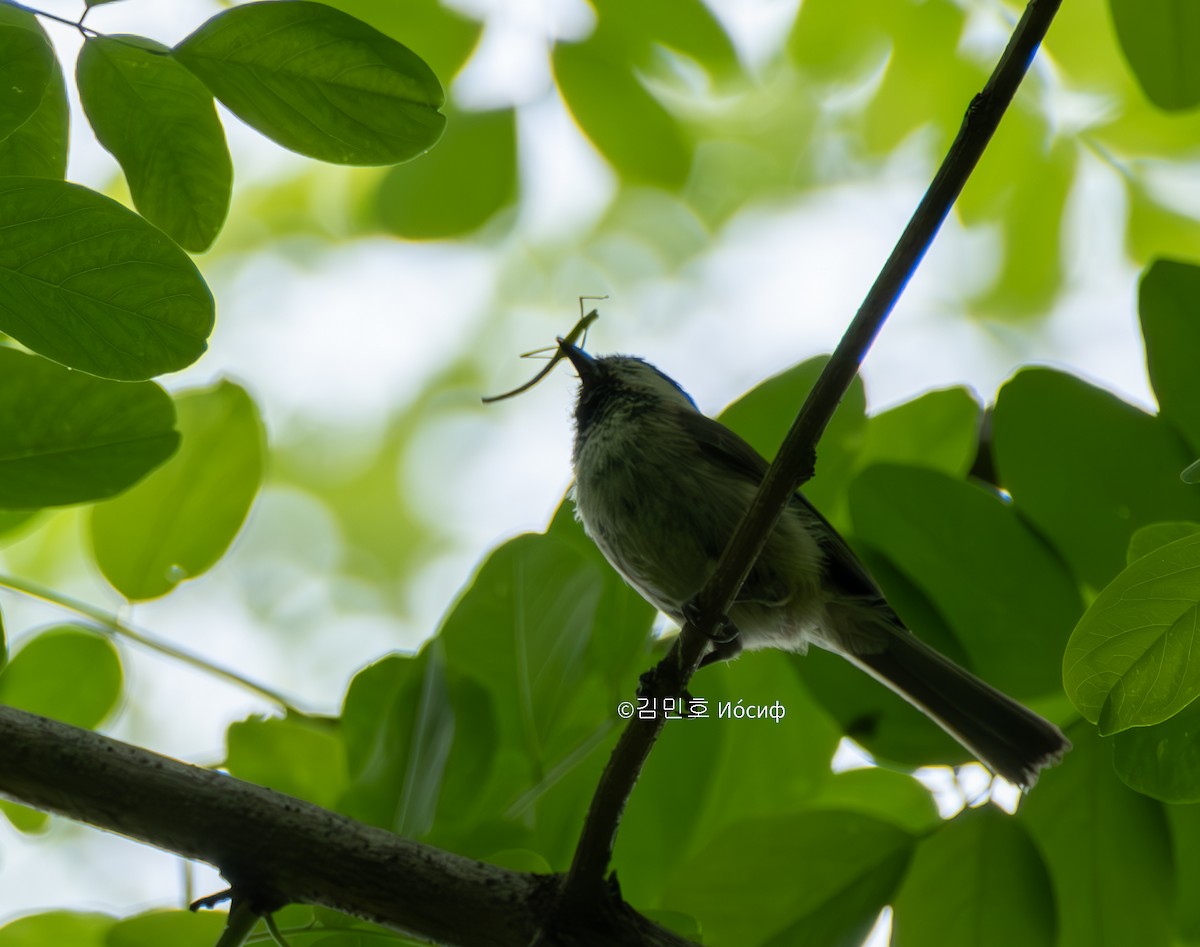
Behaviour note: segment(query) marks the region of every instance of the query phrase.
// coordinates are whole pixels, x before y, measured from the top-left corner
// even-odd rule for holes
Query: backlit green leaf
[[[929,467],[953,476],[965,476],[974,460],[982,411],[976,396],[965,387],[930,391],[868,419],[856,466],[865,467],[873,463],[891,463]]]
[[[994,415],[994,453],[1002,486],[1012,494],[1016,505],[1061,552],[1077,576],[1097,588],[1105,586],[1123,566],[1130,535],[1140,526],[1163,521],[1200,520],[1200,492],[1179,481],[1179,473],[1193,460],[1178,434],[1167,425],[1110,393],[1069,375],[1042,367],[1021,370],[1000,391]]]
[[[890,823],[856,813],[833,810],[818,810],[779,818],[744,821],[732,827],[694,856],[668,884],[661,907],[690,914],[702,920],[706,942],[731,945],[752,944],[788,947],[860,943],[902,879],[915,843],[913,836]]]
[[[78,185],[29,177],[0,177],[0,329],[36,352],[72,368],[119,380],[140,380],[188,366],[204,353],[214,317],[213,298],[191,259],[158,229],[115,201]]]
[[[1200,901],[1195,896],[1195,892],[1200,889],[1200,807],[1193,805],[1165,807],[1171,835],[1172,860],[1175,871],[1174,884],[1175,917],[1177,933],[1186,944],[1200,941]]]
[[[556,80],[569,109],[585,134],[618,172],[632,183],[645,183],[667,188],[678,188],[684,183],[691,165],[692,144],[685,130],[647,90],[638,80],[619,51],[595,39],[579,43],[559,43],[554,47],[553,62]]]
[[[39,104],[25,119],[5,136],[0,135],[0,175],[21,175],[62,179],[66,172],[69,112],[65,83],[59,63],[54,59]],[[8,16],[13,7],[0,4],[0,16]],[[33,21],[33,27],[40,32],[41,28],[31,15],[19,13]]]
[[[1200,633],[1200,533],[1164,545],[1133,562],[1100,592],[1072,633],[1063,658],[1063,682],[1074,705],[1105,734],[1162,722],[1180,711],[1200,694],[1200,650],[1197,646]]]
[[[169,55],[169,48],[138,36],[88,37],[77,61],[77,80],[82,104],[100,143],[116,157],[125,173],[136,208],[187,250],[202,251],[210,245],[223,224],[228,209],[232,184],[232,165],[211,95],[200,81]]]
[[[1017,697],[1041,695],[1058,691],[1061,648],[1083,608],[1074,582],[1052,552],[1021,520],[1012,505],[979,487],[926,469],[881,465],[867,469],[851,485],[850,499],[855,536],[886,555],[895,567],[924,592],[948,622],[970,658],[972,666],[986,675],[989,683]]]
[[[437,0],[406,0],[402,5],[390,0],[330,0],[328,5],[360,19],[413,49],[420,49],[422,57],[445,84],[459,72],[475,50],[484,25],[467,12],[449,7]],[[470,11],[479,16],[481,11]]]
[[[1160,108],[1172,110],[1188,109],[1200,103],[1200,8],[1190,0],[1109,0],[1113,21],[1120,44],[1132,70],[1147,97]]]
[[[1200,702],[1194,701],[1177,714],[1157,725],[1132,727],[1117,734],[1114,739],[1114,766],[1118,775],[1132,789],[1163,802],[1175,804],[1192,804],[1200,802]]]
[[[78,727],[93,728],[105,720],[115,709],[121,694],[123,675],[119,658],[111,643],[96,633],[69,624],[45,629],[25,642],[16,652],[0,675],[0,703],[52,718]]]
[[[462,112],[453,114],[438,147],[422,161],[397,166],[386,173],[374,198],[374,215],[388,231],[409,239],[433,239],[461,236],[480,227],[517,197],[516,119],[512,108],[485,112]]]
[[[967,810],[921,840],[907,876],[893,904],[893,944],[897,947],[923,947],[934,944],[969,944],[973,947],[1054,947],[1056,940],[1056,911],[1047,868],[1021,823],[990,805],[976,810]]]
[[[253,718],[231,724],[226,733],[227,750],[226,767],[232,775],[309,801],[326,808],[334,808],[347,783],[345,749],[335,720],[290,714],[287,718]]]
[[[176,910],[161,910],[122,919],[114,925],[105,942],[105,947],[159,947],[169,944],[173,947],[207,947],[218,942],[227,919],[224,912]]]
[[[492,710],[487,693],[474,682],[447,671],[442,647],[435,639],[417,656],[390,655],[359,672],[348,690],[342,716],[351,785],[337,807],[362,820],[414,837],[428,833],[437,818],[442,824],[464,821],[475,807],[498,748]]]
[[[799,364],[763,382],[725,409],[719,416],[720,421],[743,437],[768,460],[773,459],[797,414],[828,360],[827,356],[819,356]],[[844,525],[845,491],[860,448],[867,423],[865,415],[865,392],[860,378],[856,377],[834,414],[817,448],[816,476],[802,487],[803,493],[836,525]]]
[[[6,138],[29,119],[39,107],[57,64],[50,41],[32,13],[7,3],[0,5],[0,139]]]
[[[380,165],[408,160],[430,149],[441,135],[446,120],[438,111],[445,100],[440,83],[422,59],[403,45],[353,17],[317,2],[297,1],[247,3],[214,16],[174,48],[174,56],[205,83],[217,98],[241,119],[287,148],[320,160],[343,164]]]
[[[1113,772],[1109,742],[1098,737],[1091,725],[1079,723],[1065,731],[1074,746],[1061,765],[1045,771],[1024,802],[1018,816],[1028,829],[1048,869],[1057,908],[1057,947],[1166,947],[1174,943],[1169,930],[1172,869],[1170,842],[1162,806],[1126,787]]]
[[[46,947],[69,944],[73,947],[108,947],[106,937],[116,920],[103,914],[54,911],[21,918],[0,927],[0,943],[5,947]]]
[[[1200,453],[1200,375],[1197,371],[1197,354],[1200,350],[1200,321],[1196,318],[1200,305],[1200,267],[1178,262],[1159,260],[1146,270],[1139,286],[1139,313],[1146,350],[1147,367],[1160,410],[1160,416],[1182,433],[1194,453]]]
[[[108,581],[129,600],[145,600],[169,593],[179,582],[202,575],[220,559],[239,531],[262,480],[266,449],[264,429],[255,404],[240,386],[224,380],[211,388],[186,392],[176,399],[181,445],[179,452],[166,464],[132,490],[94,509],[91,519],[92,548],[97,562]]]
[[[23,510],[85,502],[109,497],[130,487],[171,455],[179,443],[172,400],[153,382],[126,384],[75,372],[39,357],[0,347],[0,377],[5,381],[0,393],[0,508]]]
[[[1126,564],[1128,565],[1159,548],[1177,540],[1200,532],[1200,523],[1186,522],[1173,522],[1152,524],[1138,529],[1131,538],[1126,557]]]

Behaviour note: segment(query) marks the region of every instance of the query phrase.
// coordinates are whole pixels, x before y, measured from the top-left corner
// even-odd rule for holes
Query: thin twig
[[[126,640],[193,667],[210,675],[227,681],[267,699],[286,712],[301,714],[305,713],[283,694],[269,687],[213,662],[198,654],[158,639],[134,628],[121,620],[115,615],[87,603],[26,580],[0,573],[0,590],[7,590],[44,601],[74,612],[90,620],[98,633]]]
[[[43,17],[49,20],[74,28],[84,37],[101,35],[94,30],[83,25],[83,20],[88,11],[84,12],[83,16],[76,20],[65,17],[27,6],[15,0],[2,0],[8,5],[33,15]]]
[[[957,135],[930,186],[796,418],[757,493],[713,573],[697,598],[703,627],[717,629],[795,490],[813,474],[816,444],[853,379],[870,346],[932,242],[941,225],[983,153],[1022,80],[1062,0],[1031,0],[985,88],[971,101]],[[664,723],[662,719],[634,719],[623,733],[597,786],[562,894],[564,910],[603,897],[603,876],[611,858],[617,827],[632,788]],[[653,674],[647,696],[669,696],[680,693],[695,670],[705,650],[706,635],[689,623]]]

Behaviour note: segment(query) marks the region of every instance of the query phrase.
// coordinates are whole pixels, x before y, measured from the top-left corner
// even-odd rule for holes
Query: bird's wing
[[[891,612],[877,583],[840,534],[798,490],[791,503],[800,507],[816,524],[820,544],[827,557],[826,568],[832,582],[847,595],[864,600],[864,604],[887,608]],[[702,452],[715,462],[748,479],[757,487],[766,474],[769,464],[748,442],[723,424],[698,412],[680,411],[681,421]]]

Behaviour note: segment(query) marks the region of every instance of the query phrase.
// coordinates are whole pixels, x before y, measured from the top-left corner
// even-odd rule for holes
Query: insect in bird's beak
[[[481,401],[486,404],[508,399],[531,389],[547,376],[557,363],[564,358],[570,358],[581,375],[580,364],[567,348],[574,350],[580,356],[590,361],[592,359],[575,346],[575,340],[584,341],[590,325],[599,318],[598,310],[592,309],[585,316],[582,312],[584,300],[604,300],[608,296],[580,296],[581,317],[565,338],[559,337],[557,347],[547,347],[523,354],[522,357],[531,357],[550,351],[554,352],[548,364],[527,382],[507,392],[494,396],[484,396]]]

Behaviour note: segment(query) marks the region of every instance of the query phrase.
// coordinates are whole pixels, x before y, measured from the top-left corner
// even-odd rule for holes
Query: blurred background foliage
[[[0,583],[86,601],[82,615],[5,594],[0,700],[199,761],[443,847],[521,869],[564,869],[626,698],[657,653],[652,612],[615,577],[559,502],[568,480],[567,372],[517,400],[485,408],[478,398],[523,380],[514,356],[568,329],[576,295],[611,293],[593,346],[645,353],[716,410],[768,376],[722,416],[769,457],[863,291],[1004,45],[1022,6],[1000,0],[825,0],[652,4],[605,0],[537,8],[421,0],[331,2],[418,52],[448,91],[446,134],[419,160],[379,169],[321,165],[260,144],[228,120],[236,183],[225,229],[198,260],[221,313],[206,357],[171,379],[182,450],[128,493],[88,507],[0,512]],[[1068,1],[941,239],[880,343],[879,367],[851,390],[823,441],[810,496],[854,543],[919,634],[1068,728],[1076,747],[1009,819],[991,807],[978,770],[913,769],[966,762],[959,748],[897,699],[829,655],[753,654],[698,676],[692,692],[710,701],[786,706],[785,721],[673,721],[633,795],[615,863],[627,899],[674,928],[712,944],[857,944],[892,904],[895,944],[1168,944],[1200,942],[1192,885],[1200,858],[1194,710],[1157,722],[1061,688],[1063,650],[1094,654],[1072,630],[1106,585],[1162,550],[1189,557],[1200,496],[1177,476],[1200,453],[1196,270],[1181,262],[1197,257],[1200,26],[1184,0]],[[53,904],[97,904],[118,915],[220,884],[204,873],[182,893],[167,860],[4,803],[13,830],[0,838],[0,920]],[[0,927],[0,945],[213,943],[213,918],[161,911],[130,918],[57,910]],[[291,907],[279,920],[301,943],[352,944],[365,929],[327,912]],[[75,129],[71,172],[126,200],[126,185]],[[134,1],[98,6],[88,23],[123,30],[151,32]],[[885,766],[834,773],[829,766],[846,733]],[[191,21],[161,24],[172,42],[219,8],[198,1]],[[1012,368],[1048,358],[1086,367],[1097,383],[1052,367]],[[1137,271],[1145,268],[1139,314],[1145,361],[1133,334]],[[261,686],[235,686],[205,665],[214,662]],[[53,33],[64,57],[73,34]]]

